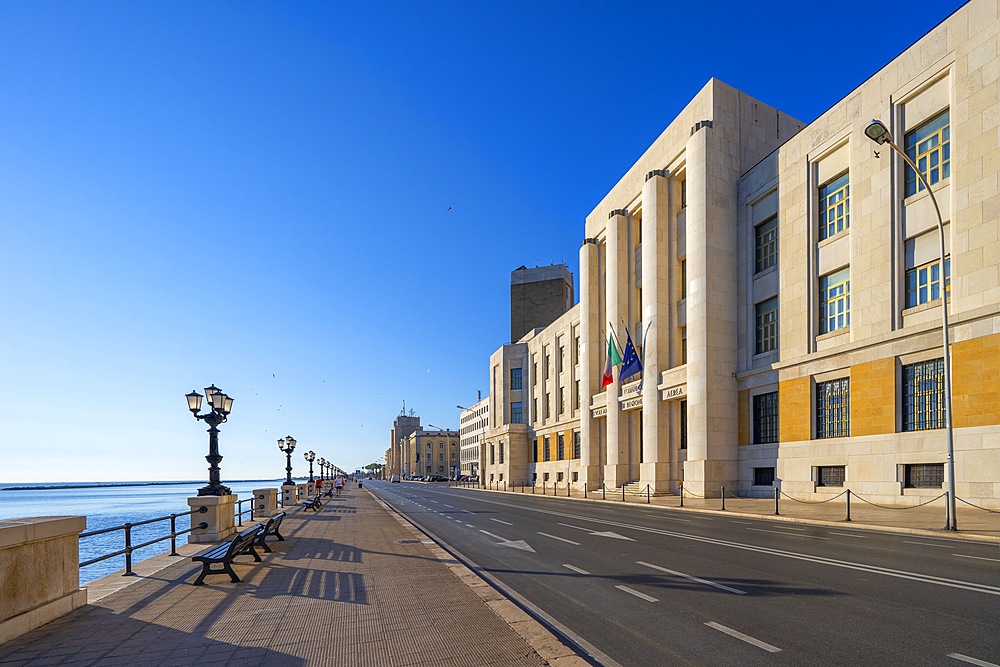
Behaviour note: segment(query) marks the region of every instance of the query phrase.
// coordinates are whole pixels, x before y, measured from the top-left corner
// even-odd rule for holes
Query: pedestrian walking
[[[343,478],[338,476],[335,480],[334,485],[336,493],[335,492],[336,497],[340,497],[342,492],[343,486],[344,485]]]

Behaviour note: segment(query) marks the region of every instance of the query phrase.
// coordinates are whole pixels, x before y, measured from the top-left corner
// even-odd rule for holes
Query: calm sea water
[[[81,515],[87,517],[87,530],[96,530],[189,511],[186,498],[197,496],[197,488],[204,486],[203,482],[158,483],[146,486],[108,486],[92,485],[81,489],[75,484],[7,484],[0,482],[1,489],[19,486],[19,490],[0,490],[0,519],[48,516],[66,516]],[[114,531],[107,534],[80,539],[80,562],[122,549],[124,545],[124,531]],[[124,555],[80,568],[81,584],[125,568]],[[133,546],[169,534],[170,526],[168,520],[132,529]],[[251,498],[254,488],[278,488],[284,479],[237,482],[224,482],[241,499]],[[167,540],[133,552],[133,563],[169,551],[171,543]],[[177,517],[177,531],[190,528],[189,517]],[[178,544],[186,544],[186,534],[178,537]],[[24,489],[35,486],[56,487],[43,489]],[[244,509],[249,509],[249,503],[244,503]]]

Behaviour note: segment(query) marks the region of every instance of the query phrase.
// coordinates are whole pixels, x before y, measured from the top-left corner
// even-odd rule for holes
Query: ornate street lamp
[[[286,436],[286,438],[280,439],[277,442],[279,450],[286,454],[286,478],[285,485],[294,485],[291,475],[292,468],[291,461],[291,453],[295,450],[296,441],[290,436]]]
[[[309,482],[312,483],[314,482],[313,473],[313,463],[316,458],[316,453],[310,450],[310,451],[304,453],[304,459],[309,462]]]
[[[322,457],[317,460],[317,462],[320,467],[320,476],[324,479],[326,479],[325,468],[326,464],[326,460]]]
[[[209,426],[209,453],[206,459],[209,463],[209,483],[198,490],[198,496],[227,495],[231,494],[231,489],[221,484],[219,464],[223,458],[219,453],[218,444],[218,425],[226,422],[231,410],[233,399],[225,394],[213,384],[204,390],[212,410],[205,414],[200,414],[203,396],[195,390],[186,395],[188,408],[196,419],[205,421]]]
[[[948,478],[948,519],[946,529],[957,532],[955,477],[952,408],[952,379],[950,353],[949,324],[947,304],[947,292],[944,288],[945,280],[945,265],[946,249],[943,218],[932,188],[926,177],[909,156],[893,142],[891,134],[885,124],[878,120],[873,120],[865,129],[866,136],[879,145],[888,145],[895,153],[899,155],[914,172],[927,191],[937,216],[937,222],[940,262],[940,270],[942,279],[941,308],[943,335],[944,401]]]

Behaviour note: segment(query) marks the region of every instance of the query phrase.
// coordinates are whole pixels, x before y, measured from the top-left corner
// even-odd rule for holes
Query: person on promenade
[[[343,486],[343,478],[339,476],[335,479],[334,485],[336,492],[336,497],[340,497],[342,492]]]
[[[317,496],[321,495],[323,481],[322,477],[317,477],[315,484],[315,492]]]

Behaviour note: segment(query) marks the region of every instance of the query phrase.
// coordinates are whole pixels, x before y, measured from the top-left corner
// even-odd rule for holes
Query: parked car
[[[400,483],[400,476],[398,475],[392,475],[390,481],[392,483]]]
[[[443,475],[432,475],[424,479],[431,482],[447,482],[448,478]]]

